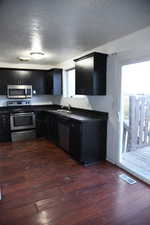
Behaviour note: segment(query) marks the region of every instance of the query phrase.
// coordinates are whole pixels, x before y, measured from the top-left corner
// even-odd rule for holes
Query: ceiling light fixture
[[[42,52],[31,52],[30,55],[31,55],[33,59],[39,59],[43,58],[45,54]]]

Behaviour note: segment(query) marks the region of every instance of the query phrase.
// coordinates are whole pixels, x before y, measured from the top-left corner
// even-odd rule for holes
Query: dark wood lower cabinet
[[[47,132],[46,137],[60,147],[66,152],[69,154],[75,159],[81,163],[85,165],[87,165],[95,163],[101,160],[105,160],[106,156],[106,143],[107,125],[107,121],[105,120],[98,120],[82,121],[69,118],[62,116],[58,116],[52,113],[48,113],[46,118],[47,128]]]
[[[101,121],[97,122],[93,121],[87,122],[89,121],[83,122],[73,121],[72,123],[71,121],[70,140],[70,152],[73,158],[77,160],[81,163],[87,165],[95,163],[101,160],[105,160],[106,158],[106,141],[107,125],[106,121]]]
[[[47,132],[46,125],[47,127],[46,123],[47,125],[46,120],[47,120],[46,116],[46,113],[42,111],[38,111],[40,112],[36,112],[36,129],[37,137],[45,137],[47,133]]]
[[[82,127],[80,122],[76,121],[71,121],[70,132],[70,154],[71,154],[74,159],[75,157],[75,159],[80,161],[81,157],[81,144],[82,136],[81,136],[82,134],[81,129]]]
[[[52,141],[57,144],[58,142],[58,132],[57,125],[58,127],[57,122],[57,117],[53,114],[47,113],[46,116],[46,125],[45,127],[46,131],[46,135],[47,139],[51,140]]]
[[[0,115],[0,142],[10,141],[10,124],[9,117],[9,113],[3,113],[1,114]]]

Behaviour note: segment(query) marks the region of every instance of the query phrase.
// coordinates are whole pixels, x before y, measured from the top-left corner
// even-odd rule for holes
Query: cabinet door
[[[31,73],[31,81],[30,81],[32,85],[33,93],[33,95],[41,95],[46,94],[45,86],[46,72],[47,71],[37,70],[32,70]]]
[[[107,56],[106,54],[98,53],[95,52],[78,59],[75,60],[76,78],[76,94],[95,95],[106,95],[106,74],[107,60]]]
[[[90,121],[84,123],[82,129],[82,162],[84,162],[84,164],[89,164],[97,162],[106,158],[106,139],[107,125],[106,121],[99,121],[95,122]]]
[[[36,129],[37,137],[45,137],[46,135],[46,126],[47,122],[46,117],[46,113],[44,112],[36,112]]]
[[[56,144],[58,141],[58,136],[57,121],[57,117],[54,115],[50,113],[48,113],[47,120],[47,138],[50,140],[54,141]]]
[[[46,94],[54,95],[58,95],[58,96],[62,94],[62,69],[53,69],[49,71],[48,71],[46,82],[45,84],[46,88]]]
[[[0,117],[0,141],[10,141],[10,127],[9,118],[9,114],[1,114]]]
[[[7,95],[7,85],[15,85],[22,84],[22,76],[20,76],[20,73],[19,75],[18,70],[8,69],[0,69],[0,95]]]
[[[81,61],[77,61],[75,66],[76,74],[76,94],[91,94],[91,92],[93,85],[93,72],[94,66],[93,57],[89,57],[91,58],[82,59]]]
[[[0,73],[0,95],[7,95],[7,78],[5,73],[1,72]]]
[[[9,72],[9,76],[8,85],[31,85],[31,72],[28,70],[10,70]]]
[[[9,69],[1,69],[0,72],[0,74],[2,74],[6,77],[1,78],[4,79],[7,85],[29,85],[27,84],[31,85],[31,71],[27,70],[10,69]]]
[[[45,82],[45,86],[46,94],[51,95],[53,95],[53,77],[52,73],[48,71],[46,77]]]
[[[81,123],[77,121],[71,121],[70,136],[70,153],[75,159],[80,161],[81,157],[81,137],[82,139],[81,134]]]

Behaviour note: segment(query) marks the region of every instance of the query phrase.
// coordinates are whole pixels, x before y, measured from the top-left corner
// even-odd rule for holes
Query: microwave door
[[[8,91],[8,97],[11,98],[24,98],[25,96],[25,89],[17,89],[13,88],[12,90],[11,87]]]
[[[17,99],[22,98],[31,98],[32,96],[32,85],[8,85],[8,91],[7,89],[8,98],[13,98],[11,99],[15,98],[19,98]]]

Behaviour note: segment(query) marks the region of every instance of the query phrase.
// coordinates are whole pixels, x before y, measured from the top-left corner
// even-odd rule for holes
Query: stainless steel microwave
[[[23,99],[32,98],[32,85],[8,85],[7,88],[7,97],[13,99]]]

